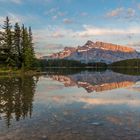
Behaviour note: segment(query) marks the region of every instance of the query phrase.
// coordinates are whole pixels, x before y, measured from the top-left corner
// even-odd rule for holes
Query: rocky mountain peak
[[[89,40],[88,40],[85,45],[87,46],[88,45],[89,46],[94,44],[94,42],[93,42]]]
[[[128,47],[114,44],[110,43],[101,42],[99,41],[95,42],[95,43],[89,40],[85,43],[86,44],[80,47],[78,47],[79,50],[84,48],[87,49],[85,48],[89,49],[93,49],[93,48],[105,50],[115,51],[126,52],[126,53],[135,52],[135,49]]]
[[[128,53],[135,52],[135,49],[128,47],[114,44],[110,43],[106,43],[98,41],[95,43],[95,46],[100,48],[101,49],[113,51],[118,51]]]
[[[93,42],[89,40],[82,46],[79,46],[75,48],[71,47],[68,47],[64,48],[64,50],[54,54],[50,56],[50,59],[62,59],[75,60],[80,61],[85,63],[92,62],[99,62],[108,63],[106,64],[112,63],[118,61],[129,59],[140,58],[140,55],[135,49],[127,47],[128,46],[123,46],[110,43],[100,42],[101,41]]]

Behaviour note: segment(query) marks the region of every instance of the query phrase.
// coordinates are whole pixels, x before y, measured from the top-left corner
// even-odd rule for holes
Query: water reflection
[[[140,80],[140,76],[128,75],[118,73],[108,70],[104,71],[80,70],[65,70],[60,71],[58,70],[52,70],[38,77],[27,76],[19,77],[0,78],[0,113],[1,117],[0,124],[0,140],[6,140],[10,139],[15,140],[24,140],[28,139],[35,140],[72,140],[91,140],[95,139],[106,140],[117,139],[125,140],[140,139],[140,108],[139,110],[140,102],[140,84],[138,81]],[[91,92],[96,91],[94,94],[86,94],[87,92]]]
[[[63,71],[59,72],[54,71],[48,72],[48,76],[52,78],[52,79],[60,82],[64,84],[65,87],[75,86],[82,87],[89,93],[95,91],[95,92],[99,92],[107,90],[110,90],[118,88],[122,88],[129,87],[133,85],[137,82],[140,81],[140,76],[130,75],[123,74],[114,72],[110,70],[102,71],[101,72],[91,71],[85,70],[87,71],[83,71],[76,73],[76,72],[74,73],[70,72],[70,73]]]
[[[16,119],[16,121],[18,121],[22,118],[31,117],[32,113],[33,103],[33,99],[35,91],[36,84],[37,80],[36,81],[35,77],[25,76],[21,77],[4,77],[0,78],[0,109],[1,119],[5,119],[5,121],[8,127],[11,123],[11,119]]]

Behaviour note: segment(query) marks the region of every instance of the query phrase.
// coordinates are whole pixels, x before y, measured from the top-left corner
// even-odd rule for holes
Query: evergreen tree
[[[12,46],[13,48],[12,37],[12,33],[11,29],[12,27],[8,17],[6,17],[6,20],[4,21],[3,30],[4,28],[3,39],[4,43],[3,46],[5,51],[6,59],[6,63],[11,66],[14,65],[15,65],[15,63],[13,57],[13,51],[12,53],[13,49]]]
[[[4,20],[3,31],[0,32],[0,63],[3,62],[1,63],[5,64],[5,61],[8,66],[16,67],[15,66],[19,68],[24,67],[28,69],[30,69],[34,66],[35,56],[33,45],[33,40],[31,27],[30,26],[28,30],[24,25],[21,28],[18,23],[15,23],[14,30],[12,30],[12,26],[11,25],[8,17],[7,16],[5,22]]]
[[[29,45],[29,41],[28,36],[27,28],[24,27],[24,24],[22,27],[22,34],[21,38],[22,36],[21,40],[22,54],[22,67],[25,67],[26,65],[27,57],[26,59],[27,55],[27,49]]]
[[[31,28],[29,28],[29,33],[27,29],[28,28],[23,27],[25,26],[23,24],[22,31],[22,48],[23,60],[23,64],[25,68],[30,69],[33,67],[33,64],[35,60],[34,52],[32,40],[32,35]]]
[[[22,57],[21,53],[22,55],[21,48],[21,31],[20,27],[18,23],[15,23],[14,34],[14,44],[15,54],[15,58],[16,64],[18,68],[21,68],[22,62]]]
[[[3,33],[4,32],[0,31],[0,62],[4,62],[2,61],[6,59],[4,57],[5,53],[3,47]]]
[[[29,61],[28,66],[31,67],[32,67],[35,61],[35,55],[34,50],[33,43],[32,30],[30,26],[29,28],[29,33],[28,31],[29,40],[29,44],[28,53],[29,53],[28,57]]]

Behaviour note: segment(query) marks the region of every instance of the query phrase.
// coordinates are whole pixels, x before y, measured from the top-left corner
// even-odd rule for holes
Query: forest
[[[35,65],[36,61],[34,49],[33,39],[32,35],[32,31],[31,27],[25,27],[24,24],[21,26],[17,23],[13,26],[10,22],[9,18],[7,16],[6,18],[3,25],[0,27],[2,27],[0,30],[0,66],[3,67],[9,68],[24,69],[33,69],[33,68]]]

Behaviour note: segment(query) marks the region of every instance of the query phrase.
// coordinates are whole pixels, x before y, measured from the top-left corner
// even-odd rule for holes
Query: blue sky
[[[140,0],[0,0],[0,24],[2,24],[5,16],[9,16],[12,23],[16,22],[23,23],[27,26],[32,26],[32,28],[34,35],[35,48],[38,56],[51,54],[51,53],[62,50],[66,46],[71,46],[75,47],[79,45],[83,45],[87,40],[98,41],[102,41],[131,46],[132,47],[140,51],[139,46],[140,48]]]

